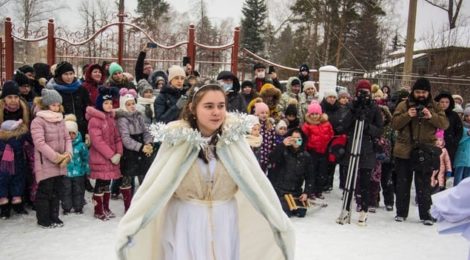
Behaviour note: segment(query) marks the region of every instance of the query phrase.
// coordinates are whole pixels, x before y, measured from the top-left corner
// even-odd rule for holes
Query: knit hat
[[[12,131],[18,128],[23,122],[23,120],[21,119],[17,120],[7,120],[2,123],[0,127],[1,130],[8,131]]]
[[[358,92],[359,93],[360,90],[369,90],[367,91],[371,92],[371,85],[369,81],[367,80],[359,80],[356,85],[355,90],[356,96]]]
[[[262,112],[268,112],[269,115],[269,107],[263,102],[258,102],[260,103],[255,103],[255,115],[259,115]]]
[[[253,68],[253,70],[260,69],[261,68],[266,69],[266,66],[265,65],[260,63],[256,63]]]
[[[333,97],[337,98],[338,96],[337,97],[337,92],[333,90],[328,90],[324,92],[324,96],[325,98],[329,97]]]
[[[458,99],[461,101],[459,102],[463,104],[463,100],[462,96],[458,95],[459,94],[454,94],[453,96],[452,94],[452,99],[453,97],[454,101]]]
[[[77,120],[75,115],[73,114],[68,114],[64,117],[66,129],[68,130],[68,132],[78,133],[78,126],[76,122]]]
[[[444,130],[442,129],[437,129],[435,135],[436,138],[439,139],[444,139]]]
[[[17,69],[20,71],[25,74],[28,73],[34,73],[35,71],[33,67],[29,65],[25,65]]]
[[[288,127],[286,122],[284,120],[280,120],[277,124],[275,129],[277,133],[280,129],[280,128],[284,127],[286,128]]]
[[[96,100],[95,104],[95,108],[101,111],[105,111],[103,109],[103,105],[104,101],[109,100],[113,100],[113,88],[104,87],[100,87],[99,90],[99,94]]]
[[[426,91],[431,92],[431,85],[428,79],[424,78],[420,78],[418,79],[417,79],[412,88],[412,91],[417,90],[422,90]]]
[[[297,106],[294,104],[289,104],[286,109],[284,115],[285,113],[285,116],[291,115],[293,116],[297,116],[298,112]]]
[[[60,78],[62,74],[67,73],[65,72],[73,71],[74,73],[74,69],[72,64],[66,61],[63,61],[56,65],[54,77],[56,78]]]
[[[13,79],[18,85],[19,86],[30,85],[30,80],[24,73],[19,70],[17,70],[13,78]]]
[[[347,97],[345,98],[350,98],[350,95],[347,90],[342,89],[342,91],[341,89],[338,93],[338,98],[342,98]]]
[[[464,111],[464,115],[466,116],[470,116],[470,107],[466,107]]]
[[[121,72],[121,73],[123,72],[123,68],[117,63],[116,62],[112,62],[109,66],[109,69],[108,69],[110,77],[111,77],[117,72]]]
[[[137,89],[139,90],[139,94],[142,98],[143,97],[145,92],[149,90],[153,93],[153,89],[149,82],[145,79],[141,79],[137,84]]]
[[[183,68],[179,66],[175,65],[172,65],[168,70],[169,74],[168,78],[170,83],[174,77],[179,76],[186,77],[186,74]]]
[[[319,101],[313,100],[308,107],[308,114],[322,114],[322,109],[319,103],[317,102]]]
[[[256,125],[258,125],[256,124],[260,125],[260,122],[258,117],[254,115],[247,115],[247,119],[251,128]]]
[[[297,85],[301,85],[301,83],[299,79],[296,78],[292,80],[291,85],[292,86]]]
[[[57,91],[53,89],[43,88],[41,92],[42,102],[42,103],[44,106],[48,106],[57,103],[62,104],[62,97]]]
[[[463,113],[464,111],[461,105],[457,104],[455,104],[455,106],[453,110],[454,112],[459,113]]]
[[[7,80],[9,81],[5,81],[2,88],[2,92],[0,98],[2,99],[6,97],[6,96],[13,95],[19,96],[19,89],[18,85],[15,81],[11,80]]]
[[[316,92],[315,82],[313,81],[305,81],[303,84],[303,91],[305,92],[306,89],[311,89],[311,88],[315,89]]]
[[[126,102],[130,100],[134,100],[137,98],[137,94],[135,90],[133,89],[122,88],[119,92],[120,98],[120,109],[127,111],[126,106]]]
[[[253,81],[246,80],[244,81],[243,81],[241,85],[241,89],[246,88],[244,87],[248,87],[253,88],[254,86],[252,82]]]
[[[309,68],[307,64],[302,64],[299,68],[299,72],[305,71],[309,72]]]

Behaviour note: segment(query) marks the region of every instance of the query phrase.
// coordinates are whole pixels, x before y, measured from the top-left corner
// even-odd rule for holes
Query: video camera
[[[423,110],[425,107],[424,105],[420,104],[419,104],[415,107],[417,114],[418,118],[423,118],[425,116]]]
[[[362,106],[367,105],[369,105],[371,101],[370,92],[369,92],[366,90],[360,90],[358,93],[357,97],[357,101],[358,105]]]

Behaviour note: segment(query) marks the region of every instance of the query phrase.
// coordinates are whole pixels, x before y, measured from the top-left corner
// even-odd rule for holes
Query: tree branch
[[[437,4],[430,0],[423,0],[428,3],[429,3],[429,4],[441,9],[445,11],[446,12],[448,12],[448,9],[445,8],[445,6],[440,6],[442,5]]]

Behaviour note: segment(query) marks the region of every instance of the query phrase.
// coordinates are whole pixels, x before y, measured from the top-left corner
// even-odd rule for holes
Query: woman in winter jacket
[[[135,85],[129,77],[124,74],[122,67],[118,64],[114,62],[112,62],[109,67],[109,76],[106,83],[109,87],[114,87],[119,89],[123,88],[132,89],[136,89]]]
[[[258,97],[258,95],[256,91],[252,82],[248,80],[246,80],[242,82],[241,87],[241,94],[247,105],[247,108],[246,108],[249,114],[252,112],[248,109],[248,106],[252,101],[253,100]]]
[[[153,145],[152,147],[153,138],[148,129],[141,113],[137,111],[135,101],[137,94],[134,90],[121,89],[120,92],[121,95],[120,100],[120,109],[116,111],[117,122],[119,131],[121,136],[124,150],[121,162],[121,169],[123,177],[120,191],[123,196],[125,211],[126,213],[128,209],[132,198],[132,186],[133,180],[137,175],[140,185],[143,182],[145,175],[153,160]]]
[[[178,66],[173,66],[169,68],[169,86],[165,85],[161,90],[159,95],[155,100],[154,106],[156,118],[156,121],[166,123],[177,120],[184,106],[187,102],[187,97],[184,95],[186,91],[184,87],[184,80],[186,76],[184,69]]]
[[[96,179],[95,187],[93,197],[95,205],[94,210],[94,216],[99,219],[104,220],[115,217],[114,213],[110,211],[109,206],[110,192],[109,187],[111,180],[120,178],[121,174],[119,165],[121,157],[123,153],[123,148],[121,138],[115,122],[113,108],[112,104],[113,98],[110,88],[99,88],[100,94],[97,99],[94,107],[87,107],[86,117],[89,122],[88,126],[91,142],[90,151],[90,178]]]
[[[457,186],[459,182],[465,178],[470,177],[470,158],[469,153],[470,155],[470,107],[467,107],[464,111],[463,131],[461,139],[455,156],[454,165],[455,170],[454,177],[454,186]]]
[[[69,114],[75,114],[80,133],[84,136],[86,140],[88,139],[87,130],[87,121],[85,118],[85,110],[89,103],[89,93],[85,88],[81,86],[81,82],[76,79],[73,65],[65,61],[58,64],[55,73],[55,77],[48,82],[47,88],[57,90],[62,97],[63,101],[64,113]]]
[[[318,102],[313,101],[309,106],[305,118],[305,122],[302,127],[302,131],[308,138],[306,149],[311,155],[313,162],[313,169],[315,181],[313,192],[315,197],[322,199],[324,198],[322,194],[326,187],[327,183],[327,149],[330,141],[334,134],[332,125],[328,122],[328,116],[323,112],[321,107]]]
[[[98,90],[100,86],[101,86],[105,83],[106,79],[106,74],[102,68],[99,64],[93,64],[89,66],[85,72],[85,80],[82,84],[82,87],[86,89],[88,91],[89,95],[89,101],[88,105],[93,106],[95,105],[95,102],[99,94]]]
[[[31,134],[33,139],[35,152],[35,174],[38,185],[35,204],[37,220],[39,225],[45,228],[63,227],[63,223],[59,218],[59,191],[61,188],[63,176],[67,173],[67,165],[72,157],[72,145],[70,136],[66,128],[63,115],[61,109],[62,97],[56,90],[42,89],[42,98],[38,98],[37,103],[42,110],[36,113],[36,117],[31,124]]]

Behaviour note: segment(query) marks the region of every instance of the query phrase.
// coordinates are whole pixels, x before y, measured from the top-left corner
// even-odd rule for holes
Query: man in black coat
[[[232,72],[228,71],[223,71],[218,74],[217,79],[223,88],[226,94],[228,100],[227,109],[228,112],[233,112],[237,111],[243,113],[247,113],[247,105],[243,97],[240,93],[240,84],[238,79]]]
[[[281,92],[285,92],[285,88],[283,88],[277,77],[277,75],[274,71],[266,75],[266,66],[260,63],[256,63],[253,68],[254,72],[253,86],[254,85],[258,93],[261,91],[262,86],[266,83],[270,83],[274,85],[277,89],[281,90]]]
[[[291,194],[295,197],[299,197],[299,201],[303,202],[307,202],[308,194],[313,193],[314,181],[314,175],[313,162],[309,153],[305,151],[304,147],[307,142],[307,138],[303,133],[299,127],[288,132],[285,139],[273,150],[269,156],[273,168],[269,171],[268,176],[281,202],[283,209],[289,217],[295,215],[299,217],[304,217],[307,209],[301,208],[291,211],[288,206],[288,204],[284,197],[287,194]],[[304,188],[302,189],[304,182],[305,182]]]

